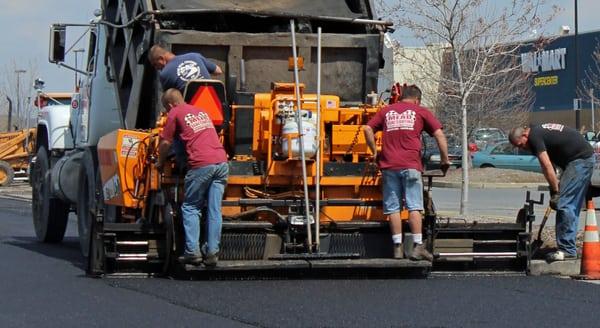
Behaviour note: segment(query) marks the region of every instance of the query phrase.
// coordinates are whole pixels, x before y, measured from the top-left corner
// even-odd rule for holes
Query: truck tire
[[[77,218],[80,248],[81,252],[84,257],[88,257],[89,253],[92,230],[92,225],[97,219],[98,200],[99,196],[96,186],[96,174],[94,171],[94,163],[93,156],[90,150],[86,150],[81,160],[81,164],[78,179],[80,188],[78,193],[77,204]]]
[[[161,210],[162,221],[164,222],[166,235],[165,238],[165,248],[167,251],[165,255],[165,264],[163,268],[163,274],[175,277],[183,276],[186,270],[185,269],[178,260],[178,257],[183,254],[185,243],[185,235],[180,213],[179,213],[174,209],[177,208],[176,204],[169,201],[168,200]]]
[[[51,184],[50,163],[48,153],[43,145],[38,150],[35,163],[32,170],[32,203],[33,221],[37,238],[42,242],[51,243],[57,243],[62,241],[65,233],[70,208],[69,204],[51,196],[50,189]]]
[[[14,171],[10,164],[5,161],[0,161],[0,186],[8,186],[13,183],[14,177]]]
[[[98,277],[107,272],[107,265],[106,261],[103,237],[103,226],[108,218],[109,222],[114,222],[114,218],[117,209],[113,206],[108,206],[103,203],[102,191],[99,187],[101,184],[100,172],[98,170],[95,175],[95,187],[94,191],[95,201],[95,211],[91,211],[92,214],[91,219],[88,223],[87,234],[86,238],[80,237],[80,241],[87,239],[89,241],[88,248],[86,272],[89,275],[93,277]],[[98,219],[99,210],[102,210],[102,219]],[[80,197],[84,193],[79,193]]]
[[[103,231],[103,222],[99,222],[95,220],[91,222],[90,233],[89,242],[90,240],[88,258],[86,271],[88,275],[96,277],[102,275],[105,271],[105,253],[103,239],[102,235]]]

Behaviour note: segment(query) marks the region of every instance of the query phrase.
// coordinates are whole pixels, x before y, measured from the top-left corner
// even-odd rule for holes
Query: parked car
[[[496,128],[476,128],[471,134],[470,138],[477,147],[478,150],[485,149],[488,145],[492,145],[497,143],[502,142],[507,140],[507,135],[503,130]]]
[[[582,134],[582,135],[587,142],[594,148],[598,141],[598,137],[595,132],[591,131],[588,131]]]
[[[541,167],[537,158],[528,150],[520,149],[505,141],[488,147],[473,154],[472,161],[473,167],[481,167],[479,168],[492,167],[510,169],[514,169],[530,171],[541,172]]]
[[[425,170],[434,170],[440,168],[441,159],[438,146],[436,140],[425,133],[422,135],[422,143],[423,147],[422,158],[423,165]],[[452,135],[447,135],[448,151],[448,156],[452,167],[460,168],[462,163],[462,148],[458,138]]]

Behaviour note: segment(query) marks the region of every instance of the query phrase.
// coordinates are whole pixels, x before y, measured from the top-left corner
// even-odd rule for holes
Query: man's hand
[[[160,172],[162,172],[164,167],[164,162],[160,161],[157,161],[154,165],[155,168]]]
[[[378,164],[379,162],[379,155],[377,152],[373,154],[372,159],[371,159],[373,163]]]
[[[551,189],[550,194],[551,197],[549,203],[550,208],[551,208],[556,211],[557,210],[560,197],[560,196],[559,192],[552,190]]]
[[[449,161],[445,161],[440,164],[440,168],[441,170],[444,174],[445,175],[450,167],[450,163]]]

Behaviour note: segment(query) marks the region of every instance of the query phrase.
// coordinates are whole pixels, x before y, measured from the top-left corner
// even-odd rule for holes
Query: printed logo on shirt
[[[541,127],[545,129],[554,131],[558,131],[562,132],[564,128],[564,125],[560,124],[552,123],[548,123],[546,124],[542,124]]]
[[[207,129],[214,128],[213,124],[210,118],[205,112],[200,112],[196,115],[190,113],[186,114],[184,118],[186,125],[192,129],[194,133]]]
[[[190,60],[186,60],[181,63],[177,66],[177,75],[180,79],[184,81],[188,81],[196,79],[200,79],[204,78],[201,73],[200,65],[194,61]]]
[[[391,131],[402,130],[414,130],[415,123],[416,119],[416,112],[411,110],[407,110],[399,114],[394,110],[387,112],[385,117],[386,127],[387,132]]]

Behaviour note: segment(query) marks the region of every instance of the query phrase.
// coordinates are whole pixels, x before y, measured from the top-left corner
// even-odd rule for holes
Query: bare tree
[[[592,65],[591,65],[585,69],[584,77],[581,82],[581,85],[578,87],[577,92],[578,96],[585,102],[592,104],[596,109],[600,104],[599,96],[600,92],[600,40],[596,40],[596,45],[592,54]],[[593,131],[600,131],[600,127],[598,122],[594,122],[590,129]]]
[[[26,128],[27,124],[27,120],[31,113],[32,102],[35,96],[33,87],[33,83],[38,73],[37,66],[35,62],[30,61],[25,64],[19,64],[13,59],[10,64],[5,65],[2,69],[3,80],[0,80],[0,93],[3,97],[0,100],[0,106],[4,115],[8,114],[8,103],[7,96],[12,102],[12,126],[18,129]]]
[[[490,117],[494,116],[518,124],[509,108],[513,108],[520,114],[530,110],[532,96],[527,96],[523,103],[519,103],[519,95],[527,88],[527,75],[522,72],[518,57],[521,49],[532,32],[539,30],[555,16],[559,9],[555,6],[547,17],[540,16],[540,11],[546,0],[515,0],[503,5],[491,0],[412,0],[394,1],[378,0],[381,15],[406,31],[428,54],[412,64],[419,66],[419,75],[415,77],[415,83],[425,82],[434,85],[434,89],[428,91],[438,93],[431,106],[434,110],[447,119],[443,124],[452,126],[462,137],[462,186],[460,212],[462,216],[467,216],[469,174],[468,173],[468,142],[469,127],[474,127],[480,123],[491,123]]]
[[[535,95],[531,87],[531,73],[527,73],[520,70],[500,71],[507,67],[514,67],[519,65],[517,57],[510,55],[504,57],[500,57],[490,60],[488,68],[485,73],[490,77],[480,80],[478,87],[474,88],[467,105],[467,113],[469,118],[467,128],[467,135],[472,135],[473,130],[479,127],[496,127],[507,131],[516,125],[524,124],[527,120],[535,99]],[[436,107],[439,118],[444,122],[445,130],[453,134],[460,135],[462,131],[462,113],[458,97],[451,97],[442,92],[437,98]]]

